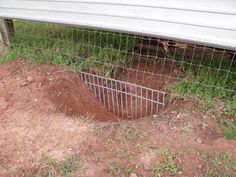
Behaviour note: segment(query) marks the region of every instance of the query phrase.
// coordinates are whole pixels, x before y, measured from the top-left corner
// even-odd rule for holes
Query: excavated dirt
[[[69,116],[77,115],[88,116],[94,117],[95,119],[100,120],[107,121],[111,120],[114,121],[119,119],[116,116],[109,112],[107,110],[101,103],[97,101],[88,89],[82,82],[79,78],[80,77],[75,77],[71,75],[67,75],[67,77],[62,78],[64,77],[54,79],[53,84],[52,82],[47,90],[47,97],[53,102],[56,107],[56,110],[60,112],[64,113]]]
[[[1,80],[10,79],[3,86],[7,92],[10,90],[17,88],[14,92],[22,93],[19,95],[30,97],[30,94],[24,95],[23,94],[26,90],[30,89],[31,93],[41,94],[39,95],[44,97],[44,102],[52,103],[52,108],[47,108],[54,112],[58,112],[63,113],[70,116],[80,115],[81,116],[89,116],[94,118],[98,120],[107,121],[111,120],[114,121],[118,120],[118,117],[111,113],[93,96],[89,90],[83,83],[77,75],[71,72],[63,70],[64,69],[58,67],[47,65],[35,65],[31,63],[28,63],[23,60],[19,60],[16,62],[12,62],[1,66]],[[0,104],[4,104],[2,108],[6,108],[4,99],[11,98],[13,97],[9,95],[2,95],[3,97]],[[26,75],[22,76],[27,70],[31,70]],[[9,78],[11,75],[15,76]],[[0,93],[2,94],[5,92],[3,91]],[[37,100],[39,98],[34,98]]]

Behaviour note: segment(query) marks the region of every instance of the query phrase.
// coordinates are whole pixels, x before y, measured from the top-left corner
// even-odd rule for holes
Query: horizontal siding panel
[[[26,1],[31,1],[36,2],[34,1],[53,2],[61,2],[66,3],[70,2],[75,3],[80,3],[101,4],[110,4],[112,5],[117,4],[134,6],[153,7],[159,7],[168,8],[181,9],[197,11],[201,11],[225,13],[231,13],[235,14],[236,12],[236,1],[234,0],[223,0],[225,1],[219,0],[28,0]]]
[[[189,0],[154,0],[135,0],[137,1],[129,0],[93,0],[70,0],[66,1],[60,0],[2,0],[0,3],[0,16],[6,18],[15,18],[40,21],[51,22],[104,29],[133,33],[156,36],[192,41],[205,44],[209,44],[234,49],[236,48],[236,15],[235,10],[232,6],[236,7],[236,1],[228,0],[223,1],[215,0],[201,0],[197,1]]]
[[[51,2],[43,1],[45,2],[39,1],[35,2],[29,1],[23,1],[13,0],[11,5],[9,5],[9,2],[3,2],[1,7],[3,7],[6,9],[12,9],[10,8],[17,9],[27,10],[44,11],[49,11],[58,12],[90,14],[108,16],[119,16],[131,18],[149,19],[155,21],[164,21],[176,23],[181,23],[200,26],[204,26],[208,27],[229,29],[236,30],[236,26],[235,19],[236,15],[228,14],[224,14],[212,13],[193,11],[189,11],[173,9],[153,8],[149,7],[145,7],[139,6],[139,7],[123,5],[95,4],[71,3]]]

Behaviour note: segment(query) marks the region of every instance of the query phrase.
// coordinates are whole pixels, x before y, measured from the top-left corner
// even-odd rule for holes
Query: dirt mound
[[[99,120],[117,120],[118,118],[114,115],[112,113],[108,112],[106,108],[100,103],[97,100],[79,78],[80,77],[72,76],[65,78],[58,78],[54,79],[53,83],[51,83],[49,88],[47,90],[47,94],[49,99],[55,104],[56,108],[56,110],[65,113],[65,114],[70,116],[77,115],[87,116],[91,116]]]
[[[114,121],[119,120],[117,116],[107,110],[92,94],[87,86],[80,80],[79,75],[57,66],[44,64],[40,65],[36,65],[23,59],[21,59],[16,61],[10,62],[1,66],[0,75],[0,80],[3,79],[0,83],[0,90],[2,94],[0,94],[0,114],[3,108],[5,109],[6,105],[5,97],[10,97],[10,106],[17,104],[22,109],[30,110],[35,109],[43,111],[65,113],[66,115],[73,116],[79,115],[87,117],[92,117],[95,119],[105,121]]]

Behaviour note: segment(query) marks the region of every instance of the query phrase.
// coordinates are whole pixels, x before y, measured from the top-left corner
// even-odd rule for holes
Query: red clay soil
[[[62,77],[54,79],[53,83],[51,83],[47,90],[47,97],[53,102],[56,107],[56,110],[60,112],[64,113],[69,116],[77,115],[88,116],[94,117],[95,119],[100,120],[106,121],[113,120],[113,121],[118,119],[116,116],[109,112],[108,111],[92,94],[89,90],[80,79],[81,78],[73,76],[73,74],[68,74],[67,77],[68,78]]]
[[[18,60],[1,66],[1,75],[4,80],[4,74],[8,75],[12,73],[15,77],[11,78],[16,81],[14,82],[9,82],[4,86],[8,88],[7,90],[15,89],[15,82],[19,84],[17,88],[14,92],[19,92],[24,93],[24,91],[28,86],[32,92],[36,92],[43,95],[44,99],[52,102],[54,106],[50,111],[56,112],[60,112],[70,116],[79,115],[86,117],[88,116],[93,117],[98,120],[107,121],[111,120],[113,121],[118,120],[118,117],[108,111],[92,94],[89,90],[80,79],[78,75],[77,75],[72,72],[66,71],[62,68],[50,65],[35,65],[31,63],[27,62],[23,60]],[[22,73],[27,72],[25,71],[30,70],[28,76],[21,77]],[[19,67],[23,66],[23,68]]]
[[[176,65],[173,61],[171,62],[159,63],[154,65],[143,61],[143,62],[136,64],[132,65],[133,70],[129,70],[122,75],[122,80],[133,83],[142,85],[143,86],[157,90],[162,91],[164,91],[166,86],[173,83],[178,79],[182,78],[184,76],[182,71]],[[165,67],[162,66],[164,65]]]

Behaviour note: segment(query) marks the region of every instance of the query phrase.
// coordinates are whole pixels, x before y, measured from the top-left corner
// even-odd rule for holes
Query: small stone
[[[222,115],[224,112],[224,106],[225,108],[224,102],[220,101],[217,101],[215,105],[215,109],[216,113],[219,113],[217,114]]]
[[[206,129],[208,125],[207,123],[201,122],[197,124],[197,126],[203,129]]]
[[[198,137],[198,138],[195,139],[195,140],[198,144],[202,144],[202,139]]]
[[[177,116],[177,118],[180,118],[182,114],[180,112]]]
[[[37,85],[37,87],[42,87],[43,83],[41,82],[40,81]]]
[[[0,98],[0,112],[4,110],[8,107],[8,103],[6,99],[7,98],[1,97]]]
[[[157,115],[153,115],[153,118],[157,118],[158,116]]]
[[[140,163],[143,165],[144,169],[148,171],[152,169],[153,163],[154,163],[156,159],[156,155],[155,152],[146,152],[142,154],[140,159]]]
[[[138,177],[136,173],[132,173],[131,172],[130,177]]]
[[[22,87],[26,86],[27,84],[27,82],[23,82],[19,85]]]
[[[28,76],[27,79],[28,82],[33,82],[33,78],[30,76]]]

